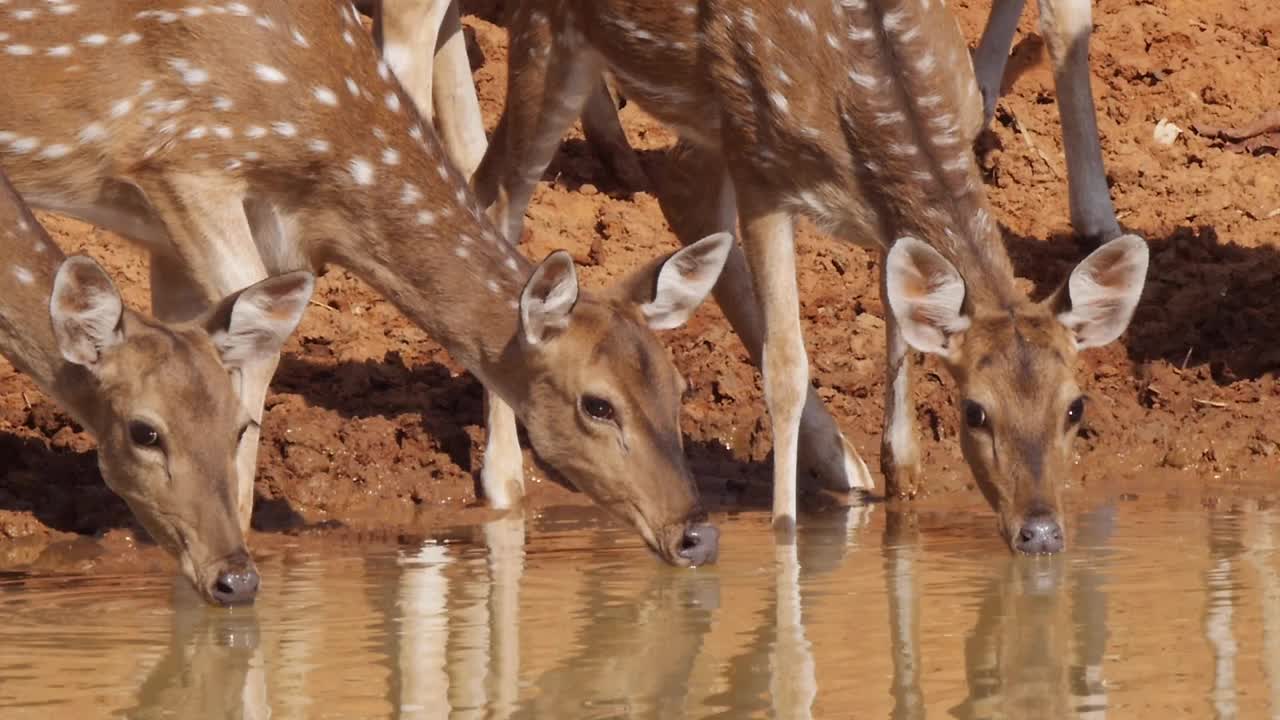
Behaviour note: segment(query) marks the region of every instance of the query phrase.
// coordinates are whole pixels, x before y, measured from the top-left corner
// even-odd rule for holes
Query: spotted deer
[[[681,326],[712,289],[732,241],[728,234],[715,234],[650,264],[601,293],[581,289],[569,254],[560,250],[534,267],[497,233],[373,45],[350,4],[267,1],[191,4],[174,0],[149,0],[128,5],[23,3],[5,11],[28,13],[5,28],[0,53],[7,102],[0,109],[0,160],[30,203],[99,224],[141,243],[151,254],[153,305],[162,318],[192,317],[220,294],[273,273],[339,263],[364,280],[435,338],[500,400],[490,403],[482,480],[491,503],[507,507],[522,489],[522,460],[514,423],[520,417],[538,454],[568,481],[635,525],[648,544],[670,563],[698,565],[715,557],[718,536],[706,522],[683,453],[679,417],[682,379],[652,331]],[[244,525],[251,513],[257,430],[252,424],[240,444],[238,505]],[[242,399],[257,420],[276,363],[275,356],[243,370]]]
[[[1032,302],[1015,287],[1013,271],[969,148],[982,120],[982,102],[957,25],[943,5],[925,0],[703,0],[699,2],[547,0],[520,4],[512,18],[508,101],[503,119],[473,182],[507,237],[518,237],[532,187],[600,71],[610,71],[627,97],[679,131],[670,183],[658,190],[669,222],[683,242],[709,230],[732,231],[740,222],[745,263],[733,255],[715,293],[720,305],[763,368],[765,398],[774,431],[774,524],[786,530],[795,522],[797,461],[807,454],[805,427],[819,403],[809,385],[795,274],[793,215],[804,214],[838,237],[880,250],[888,355],[881,465],[890,495],[914,494],[920,471],[906,360],[909,348],[939,356],[956,382],[962,413],[961,448],[1011,547],[1021,552],[1053,552],[1064,546],[1059,499],[1071,467],[1071,443],[1084,413],[1084,399],[1072,375],[1079,351],[1118,339],[1130,320],[1145,278],[1148,248],[1137,236],[1124,236],[1102,246],[1074,268],[1065,284],[1044,302]],[[862,465],[846,442],[847,465]]]
[[[235,459],[238,438],[252,423],[235,392],[234,375],[247,365],[278,351],[301,317],[314,283],[310,273],[300,272],[270,278],[223,299],[211,312],[190,323],[164,325],[126,308],[108,274],[88,256],[64,257],[0,172],[0,353],[44,390],[97,439],[99,468],[107,485],[125,501],[153,539],[178,558],[183,573],[208,602],[234,604],[252,601],[260,582],[237,519]]]

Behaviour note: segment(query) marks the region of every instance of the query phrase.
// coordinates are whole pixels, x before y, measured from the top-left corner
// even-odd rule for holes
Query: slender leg
[[[511,36],[507,106],[494,137],[473,179],[478,198],[509,241],[518,242],[522,233],[524,213],[537,183],[554,155],[565,132],[580,115],[586,101],[601,73],[601,60],[580,40],[574,41],[575,33],[564,33],[553,44],[546,16],[523,17],[533,11],[523,3],[516,8],[511,27],[520,29]]]
[[[588,99],[581,118],[585,138],[596,154],[616,178],[628,187],[640,189],[647,186],[647,178],[625,134],[617,113],[617,106],[606,82],[600,78]]]
[[[991,122],[1001,90],[1005,68],[1018,22],[1025,5],[1025,0],[993,0],[992,6],[986,26],[974,56],[974,68],[984,105],[984,126]]]
[[[441,20],[433,74],[434,83],[433,87],[436,124],[446,150],[454,164],[469,178],[473,175],[480,163],[488,145],[479,102],[471,72],[470,60],[467,52],[456,0],[450,0]]]
[[[717,152],[681,140],[671,152],[667,171],[656,190],[665,217],[682,244],[689,244],[716,232],[735,232],[737,223],[737,204],[732,185]],[[874,488],[874,480],[854,447],[846,439],[814,389],[807,389],[801,423],[797,467],[804,481],[813,476],[819,486],[842,491]],[[714,291],[717,302],[757,366],[761,366],[764,326],[753,292],[750,272],[743,251],[734,247]],[[719,194],[705,191],[713,187],[721,187]]]
[[[178,176],[169,178],[147,177],[138,183],[152,204],[172,239],[174,252],[152,268],[153,281],[160,280],[154,302],[158,316],[172,318],[190,318],[202,308],[199,298],[208,306],[225,296],[266,278],[268,273],[256,247],[244,209],[242,196],[237,189],[208,188],[207,178]],[[278,356],[240,370],[238,374],[240,399],[254,422],[242,436],[237,453],[237,500],[242,529],[249,530],[254,498],[254,482],[261,420],[267,390],[278,361]],[[159,277],[168,269],[175,269],[174,277],[190,278],[185,288]]]
[[[908,361],[910,349],[902,335],[892,314],[885,312],[886,332],[887,368],[885,388],[885,411],[881,455],[881,469],[885,479],[887,497],[913,497],[919,490],[920,464],[919,452],[911,411],[909,366]],[[881,296],[886,298],[884,253],[880,262]]]
[[[452,0],[382,0],[380,10],[375,16],[375,36],[382,39],[382,55],[405,89],[414,100],[424,119],[431,121],[434,117],[432,101],[433,95],[433,63],[431,59],[435,53],[442,19],[453,4]]]
[[[765,202],[743,197],[739,187],[739,196],[742,200],[743,243],[752,276],[758,305],[763,309],[765,334],[762,368],[766,403],[771,419],[774,450],[774,478],[773,523],[784,539],[794,537],[796,514],[796,476],[799,430],[808,382],[808,363],[800,325],[798,291],[796,275],[793,224],[791,216]]]
[[[1054,68],[1055,83],[1066,155],[1072,224],[1078,234],[1101,242],[1119,236],[1121,232],[1109,193],[1099,142],[1095,108],[1091,89],[1088,45],[1092,28],[1090,0],[1039,0],[1041,26]]]

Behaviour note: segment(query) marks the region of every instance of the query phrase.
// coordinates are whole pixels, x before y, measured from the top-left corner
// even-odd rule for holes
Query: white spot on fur
[[[214,135],[221,139],[231,139],[234,135],[234,131],[230,127],[223,125],[216,125],[211,129]]]
[[[338,99],[335,92],[327,87],[322,86],[318,86],[313,89],[313,94],[317,101],[325,105],[336,107],[338,104]]]
[[[262,81],[274,84],[282,84],[288,81],[286,77],[278,68],[259,63],[254,65],[254,73]]]
[[[393,112],[399,112],[401,108],[401,103],[397,93],[393,91],[388,93],[385,98],[385,102],[388,109]]]
[[[356,82],[350,77],[345,77],[345,83],[347,88],[351,95],[356,97],[360,97],[360,88]]]
[[[45,147],[43,151],[40,153],[40,157],[47,159],[56,159],[64,157],[71,152],[71,147],[65,144],[54,144]]]
[[[227,111],[231,110],[234,104],[232,100],[224,96],[220,96],[214,99],[213,105],[214,109],[220,111]]]
[[[131,111],[133,107],[133,102],[129,99],[122,99],[113,104],[109,111],[110,118],[118,118],[122,117]]]
[[[202,126],[196,126],[188,130],[185,136],[188,139],[203,139],[208,133],[207,127]]]
[[[61,45],[59,46],[51,47],[46,51],[46,55],[52,57],[69,57],[72,53],[73,48],[69,45]]]
[[[101,123],[94,122],[84,127],[78,135],[79,140],[83,143],[95,142],[106,138],[107,134],[105,127]]]
[[[389,166],[394,166],[400,164],[400,153],[393,148],[385,148],[382,152],[382,163]]]
[[[141,34],[134,32],[130,32],[122,35],[118,38],[118,43],[122,45],[132,45],[138,43],[141,39]]]
[[[294,29],[292,32],[292,37],[295,43],[301,47],[306,48],[310,47],[309,43],[305,36],[298,30]]]
[[[354,157],[349,161],[348,168],[353,180],[357,185],[366,186],[372,185],[374,181],[374,166],[367,160],[360,157]]]
[[[419,225],[430,225],[434,224],[436,217],[435,213],[428,210],[424,210],[417,213],[416,220]]]
[[[318,139],[312,139],[307,142],[308,149],[316,153],[326,153],[330,151],[331,145],[328,141],[316,138]]]
[[[785,96],[775,91],[769,94],[769,98],[771,102],[778,111],[784,113],[788,111],[789,104]]]
[[[34,277],[30,271],[24,267],[15,265],[13,268],[13,274],[16,280],[23,285],[31,285],[34,281]]]
[[[272,128],[275,133],[286,138],[297,136],[297,128],[293,123],[289,122],[272,122]]]
[[[105,45],[108,41],[107,35],[96,33],[82,37],[80,41],[83,45],[99,47]]]
[[[267,133],[266,129],[260,126],[253,125],[247,128],[245,132],[245,136],[250,139],[257,139],[265,136]]]
[[[402,188],[400,199],[401,204],[407,206],[415,205],[421,200],[423,196],[419,188],[414,184],[406,182]]]
[[[33,54],[34,50],[31,46],[18,44],[6,46],[6,52],[11,55],[20,56],[25,56]]]
[[[789,7],[786,12],[798,23],[804,28],[812,32],[816,30],[816,26],[813,19],[806,10],[794,7]]]

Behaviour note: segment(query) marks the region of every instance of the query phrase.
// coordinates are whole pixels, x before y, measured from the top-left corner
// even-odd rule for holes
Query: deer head
[[[685,463],[679,417],[685,382],[652,331],[672,329],[684,324],[714,286],[733,242],[731,235],[720,232],[652,263],[599,296],[580,289],[571,257],[564,250],[550,254],[530,275],[519,300],[520,325],[516,341],[529,369],[530,387],[523,417],[532,443],[541,457],[599,503],[633,524],[653,550],[675,565],[700,565],[715,559],[718,535],[705,521],[695,485]]]
[[[1071,469],[1071,447],[1086,411],[1086,399],[1073,377],[1078,352],[1115,341],[1127,327],[1141,294],[1148,265],[1148,247],[1142,239],[1129,234],[1104,244],[1081,262],[1060,289],[1042,303],[1024,300],[1009,307],[968,296],[965,280],[952,263],[934,248],[913,238],[899,239],[886,259],[887,300],[906,340],[914,349],[940,356],[957,382],[962,418],[961,447],[982,492],[998,515],[1001,532],[1015,551],[1032,554],[1057,552],[1065,546],[1060,498]]]
[[[153,539],[177,557],[183,573],[209,602],[231,605],[252,601],[260,583],[237,518],[235,453],[239,438],[251,420],[236,394],[235,375],[241,367],[277,353],[299,321],[313,288],[313,275],[304,271],[269,278],[224,299],[204,320],[182,325],[163,325],[125,308],[109,276],[90,257],[76,256],[65,260],[57,271],[49,306],[57,347],[66,362],[61,374],[87,378],[98,398],[85,422],[93,428],[99,447],[99,467],[108,486],[125,500]]]

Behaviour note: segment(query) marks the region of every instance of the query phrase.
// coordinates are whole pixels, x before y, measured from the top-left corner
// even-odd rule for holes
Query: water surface
[[[719,565],[694,570],[666,568],[640,548],[630,532],[607,523],[509,519],[460,533],[463,540],[376,548],[303,538],[260,557],[265,589],[254,609],[210,610],[171,577],[0,577],[0,718],[677,718],[684,717],[1053,718],[1280,717],[1280,593],[1275,546],[1280,516],[1268,510],[1202,511],[1123,502],[1092,509],[1071,519],[1072,550],[1060,559],[1014,559],[992,538],[990,516],[963,512],[907,514],[864,508],[805,518],[797,546],[775,546],[765,513],[744,513],[721,519],[724,547]]]

